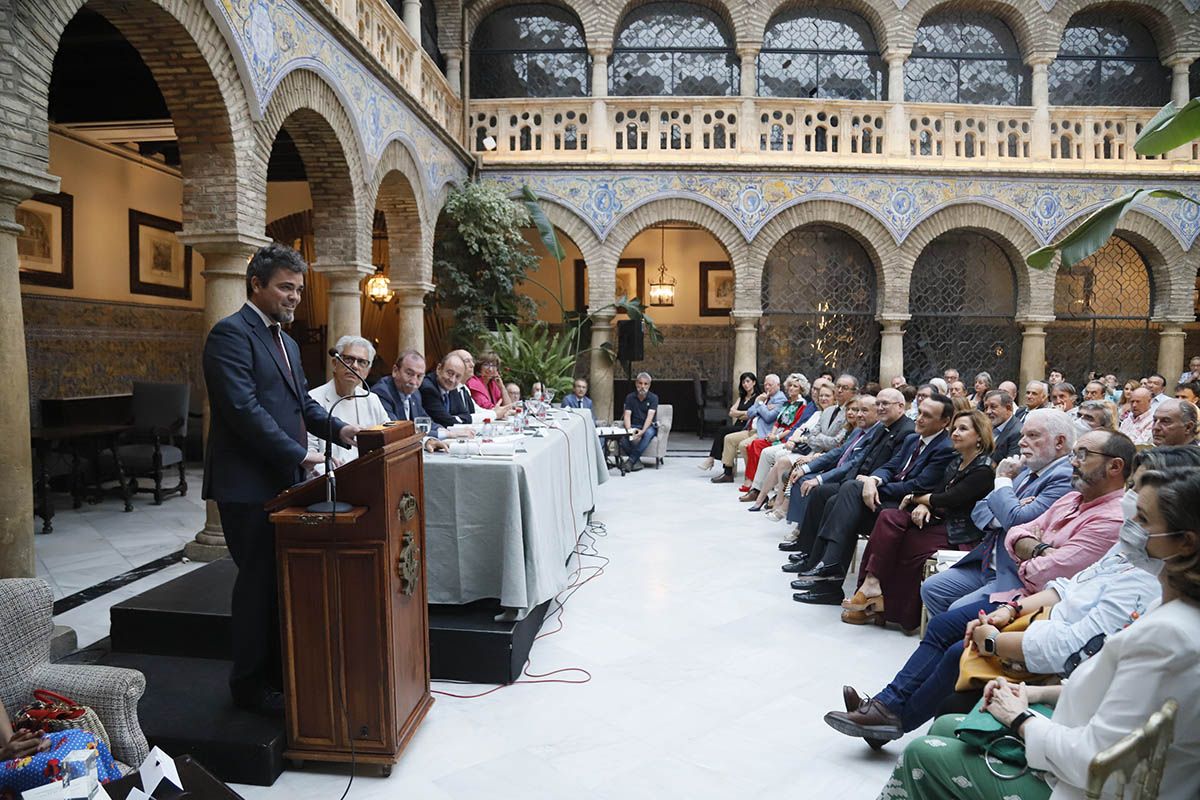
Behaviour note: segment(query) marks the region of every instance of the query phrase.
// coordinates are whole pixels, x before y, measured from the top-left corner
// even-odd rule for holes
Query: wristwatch
[[[1019,735],[1020,728],[1025,721],[1036,715],[1036,712],[1027,708],[1018,714],[1009,724],[1010,731],[1015,735]]]
[[[991,656],[996,655],[996,641],[999,635],[1000,631],[994,631],[985,638],[982,647],[984,654]]]

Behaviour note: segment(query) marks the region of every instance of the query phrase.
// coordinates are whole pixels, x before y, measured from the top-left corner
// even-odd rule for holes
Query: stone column
[[[1171,96],[1172,102],[1178,109],[1189,103],[1190,97],[1189,74],[1190,67],[1195,58],[1194,54],[1179,54],[1171,58],[1164,60],[1164,64],[1172,69]],[[1175,161],[1191,161],[1192,149],[1190,142],[1173,150],[1168,155],[1169,159]]]
[[[416,41],[419,49],[422,41],[421,30],[421,4],[420,0],[403,0],[402,7],[402,17],[403,23],[408,31]]]
[[[759,151],[758,132],[758,123],[754,98],[757,96],[757,59],[761,49],[761,42],[739,44],[737,51],[740,61],[740,86],[741,106],[738,123],[738,153],[755,153]]]
[[[392,285],[399,311],[399,324],[398,353],[410,349],[425,354],[424,326],[424,296],[435,288],[432,284],[422,283],[401,283]]]
[[[1050,156],[1050,123],[1048,77],[1048,68],[1054,59],[1051,55],[1036,55],[1027,60],[1032,69],[1031,98],[1033,109],[1031,121],[1031,156],[1033,160],[1048,160]]]
[[[590,114],[588,148],[589,153],[607,153],[611,148],[611,133],[609,129],[606,99],[608,95],[608,60],[612,50],[611,42],[598,42],[592,44],[589,50],[592,63],[591,84],[592,109]]]
[[[887,101],[892,104],[889,108],[886,117],[886,155],[905,156],[909,153],[909,140],[907,128],[907,113],[904,105],[905,99],[905,86],[904,65],[911,51],[889,48],[883,57],[888,66],[888,92]]]
[[[442,51],[446,61],[445,76],[455,95],[461,97],[462,93],[461,67],[462,59],[462,51],[458,49],[449,49]]]
[[[1030,317],[1017,320],[1022,327],[1022,347],[1020,361],[1020,390],[1032,380],[1045,380],[1046,370],[1045,325],[1054,318]]]
[[[1183,328],[1183,323],[1178,321],[1163,321],[1159,336],[1159,348],[1157,369],[1167,380],[1168,393],[1172,393],[1174,384],[1180,374],[1184,371],[1185,363],[1185,347],[1186,333]]]
[[[749,371],[757,374],[757,326],[762,314],[759,310],[736,310],[731,311],[734,327],[734,352],[731,385],[737,386],[738,377],[744,372]]]
[[[0,392],[0,503],[4,511],[0,516],[0,578],[32,577],[36,575],[34,536],[35,524],[34,520],[28,370],[18,265],[17,236],[25,229],[15,222],[16,206],[35,192],[31,187],[0,178],[0,302],[5,310],[0,316],[0,368],[7,377],[4,390]],[[47,185],[44,190],[55,191],[54,185]]]
[[[592,318],[589,389],[597,419],[601,421],[611,419],[613,414],[614,372],[614,363],[609,353],[604,352],[604,346],[612,342],[613,336],[612,322],[616,312],[609,310],[596,312]]]
[[[332,348],[339,338],[346,335],[361,335],[361,313],[362,296],[361,283],[363,278],[375,273],[373,265],[354,262],[342,264],[322,264],[319,260],[314,268],[327,278],[328,284],[327,344]],[[332,364],[327,362],[326,371],[327,378],[332,378]]]
[[[270,242],[267,238],[242,234],[185,234],[180,235],[181,241],[191,246],[204,257],[205,301],[205,337],[212,327],[223,318],[237,312],[246,300],[246,268],[249,259],[259,247]],[[185,556],[194,561],[209,562],[228,555],[216,503],[210,500],[206,504],[206,518],[204,527],[185,548]],[[204,441],[206,445],[210,416],[208,397],[206,391],[203,412]]]
[[[881,340],[879,382],[883,387],[890,387],[892,377],[904,374],[903,339],[903,327],[910,317],[906,315],[901,316],[882,316],[878,318],[881,328]]]

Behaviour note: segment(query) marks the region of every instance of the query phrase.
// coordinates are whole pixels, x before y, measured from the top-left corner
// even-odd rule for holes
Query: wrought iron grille
[[[770,371],[783,375],[797,370],[811,376],[825,369],[850,372],[864,379],[877,375],[879,367],[879,331],[874,317],[876,306],[876,272],[870,257],[861,245],[848,234],[826,226],[811,226],[791,231],[777,243],[766,260],[762,292],[763,314],[758,335],[758,363],[763,374]]]
[[[952,367],[968,376],[986,370],[995,375],[1014,377],[1018,374],[1021,333],[1014,320],[1016,307],[1016,281],[1011,262],[1002,249],[990,239],[978,233],[959,231],[944,234],[929,244],[917,259],[911,278],[909,308],[911,319],[907,324],[904,339],[904,371],[909,380],[922,382]]]
[[[657,2],[635,8],[626,15],[616,40],[609,68],[609,92],[616,96],[736,96],[740,90],[740,66],[725,25],[715,12],[702,6],[681,2]]]
[[[1114,236],[1101,250],[1070,268],[1060,269],[1056,276],[1055,299],[1056,321],[1047,328],[1047,354],[1049,362],[1060,366],[1069,379],[1081,379],[1091,370],[1110,371],[1126,377],[1144,374],[1156,366],[1158,338],[1151,324],[1154,291],[1152,274],[1135,248],[1123,239]]]
[[[538,4],[511,6],[497,10],[483,20],[472,39],[471,68],[471,95],[478,98],[557,97],[582,97],[590,94],[590,61],[580,23],[570,11],[554,6]]]
[[[858,100],[878,100],[885,96],[885,71],[872,29],[861,16],[838,9],[796,9],[776,15],[768,25],[758,60],[758,94],[762,96],[785,97],[813,97]]]
[[[983,13],[946,11],[928,15],[918,29],[912,53],[905,64],[905,91],[909,100],[920,102],[1008,105],[1031,105],[1030,68],[1023,64],[1014,35],[1000,19]]]
[[[1085,12],[1073,17],[1065,29],[1057,58],[1049,67],[1049,96],[1051,105],[1072,106],[1161,106],[1169,100],[1169,71],[1160,61],[1154,39],[1147,29],[1137,21],[1107,12]]]

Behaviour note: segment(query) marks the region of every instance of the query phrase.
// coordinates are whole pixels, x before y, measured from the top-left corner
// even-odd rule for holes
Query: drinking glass
[[[428,417],[415,417],[414,422],[417,431],[423,436],[428,435],[431,429],[431,419]]]

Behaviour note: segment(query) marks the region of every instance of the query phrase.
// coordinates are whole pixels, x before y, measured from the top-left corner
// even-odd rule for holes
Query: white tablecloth
[[[587,411],[559,410],[540,437],[526,437],[527,453],[517,453],[512,459],[454,458],[446,454],[426,454],[424,468],[427,564],[429,603],[462,604],[485,598],[498,598],[503,606],[525,613],[567,587],[567,560],[595,505],[596,487],[609,478],[592,419]]]

